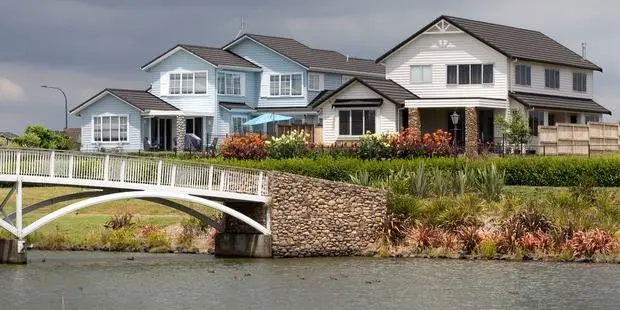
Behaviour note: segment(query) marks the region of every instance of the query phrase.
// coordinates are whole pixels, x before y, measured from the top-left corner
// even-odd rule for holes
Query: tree
[[[524,144],[528,143],[530,136],[530,130],[527,122],[524,117],[523,113],[516,109],[510,109],[510,117],[502,118],[496,120],[496,122],[501,128],[502,132],[509,144],[516,146],[521,146]]]
[[[29,125],[23,134],[12,141],[15,145],[22,147],[37,148],[50,149],[67,150],[71,148],[71,142],[69,138],[66,134],[57,132],[40,125]]]

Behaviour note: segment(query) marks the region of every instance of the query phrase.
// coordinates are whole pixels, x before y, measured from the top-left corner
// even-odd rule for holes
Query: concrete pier
[[[255,234],[227,233],[221,233],[216,235],[215,240],[215,256],[224,257],[236,257],[259,258],[272,258],[272,239],[271,235]]]
[[[21,253],[18,252],[18,240],[9,240],[0,238],[0,264],[27,264],[27,255],[25,251]]]

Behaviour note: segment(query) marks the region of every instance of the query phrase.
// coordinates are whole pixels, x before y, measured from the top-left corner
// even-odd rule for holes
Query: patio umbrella
[[[271,113],[264,113],[257,117],[247,121],[247,122],[243,123],[243,125],[247,126],[251,126],[269,123],[272,122],[283,121],[292,119],[292,117],[288,116]]]

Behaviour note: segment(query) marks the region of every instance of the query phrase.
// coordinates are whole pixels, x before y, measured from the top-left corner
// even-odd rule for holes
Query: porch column
[[[420,113],[418,108],[408,108],[408,126],[416,135],[421,136],[422,132]]]
[[[476,157],[478,154],[477,146],[478,132],[478,114],[476,108],[472,107],[466,107],[465,110],[465,152],[468,157]]]
[[[176,147],[178,151],[183,151],[184,149],[184,140],[186,132],[186,126],[185,117],[180,115],[176,117],[176,136],[177,140]]]

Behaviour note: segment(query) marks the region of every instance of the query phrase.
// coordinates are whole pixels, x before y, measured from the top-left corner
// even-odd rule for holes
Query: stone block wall
[[[380,233],[387,210],[387,193],[379,189],[306,177],[287,173],[273,172],[269,174],[269,190],[271,214],[272,248],[274,257],[345,256],[360,254],[374,242]]]
[[[472,107],[466,107],[465,110],[465,152],[468,158],[472,158],[478,155],[477,143],[478,135],[478,116],[476,108]]]
[[[184,143],[186,131],[186,126],[185,117],[183,116],[177,116],[176,119],[176,137],[177,143],[176,147],[178,151],[183,151],[185,148]]]
[[[408,112],[408,126],[413,132],[419,136],[421,136],[422,132],[422,125],[420,116],[420,112],[418,108],[409,108],[407,112]]]
[[[266,225],[266,206],[260,203],[240,202],[237,203],[233,202],[227,202],[225,205],[253,219],[262,225]],[[260,233],[257,230],[245,223],[231,216],[224,214],[223,219],[223,224],[224,232],[229,233],[252,234]]]

